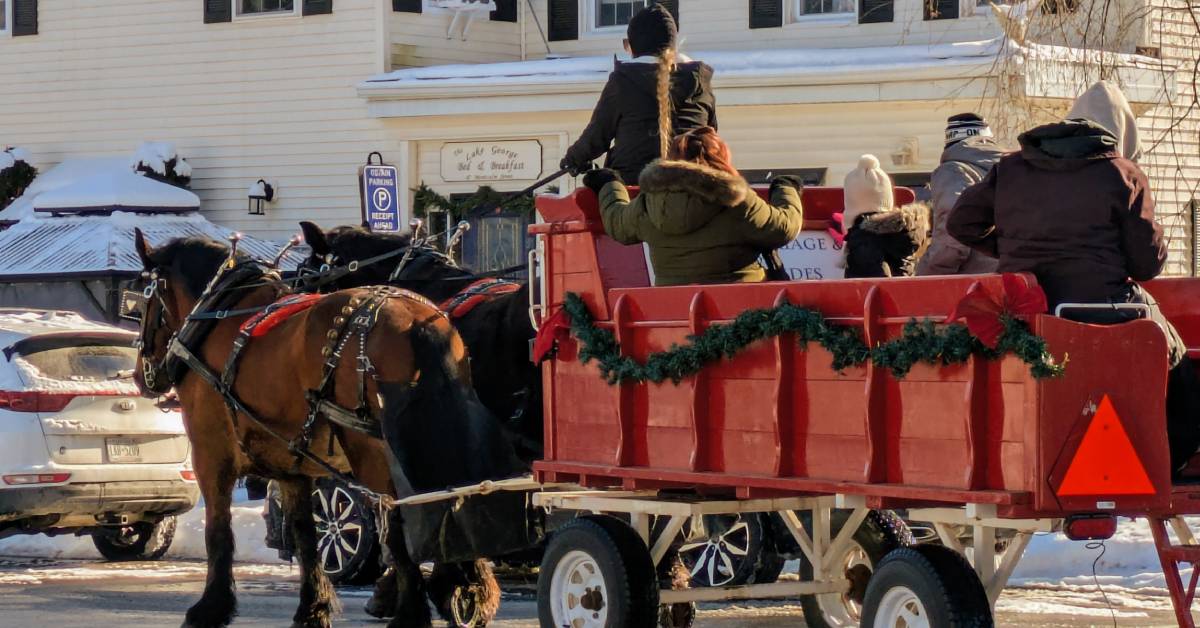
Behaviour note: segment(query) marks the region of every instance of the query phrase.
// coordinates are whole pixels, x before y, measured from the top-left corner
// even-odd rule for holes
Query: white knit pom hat
[[[867,213],[892,211],[894,207],[894,193],[892,181],[886,172],[882,170],[878,158],[872,155],[862,155],[856,168],[844,178],[844,199],[843,232],[848,232],[859,216]]]

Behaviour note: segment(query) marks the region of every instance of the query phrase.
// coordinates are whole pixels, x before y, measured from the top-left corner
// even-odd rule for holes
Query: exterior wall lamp
[[[251,185],[248,191],[248,215],[265,215],[264,203],[268,203],[273,201],[275,197],[274,188],[263,179],[259,179],[258,181]]]

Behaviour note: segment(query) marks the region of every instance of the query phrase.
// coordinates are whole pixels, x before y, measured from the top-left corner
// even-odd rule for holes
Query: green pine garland
[[[449,213],[451,223],[465,219],[484,210],[494,208],[508,199],[509,195],[498,191],[488,186],[480,186],[475,193],[460,202],[456,202],[437,192],[423,182],[414,190],[414,215],[424,218],[431,210],[439,210]],[[526,216],[532,216],[535,210],[535,202],[532,194],[507,202],[504,210]]]
[[[909,321],[901,337],[871,348],[866,346],[856,328],[830,324],[819,312],[789,304],[767,309],[745,310],[730,324],[712,325],[701,334],[689,336],[686,344],[649,355],[643,364],[623,354],[612,332],[596,326],[589,310],[580,295],[569,292],[563,306],[571,320],[571,332],[580,342],[579,358],[584,363],[596,361],[603,376],[610,384],[625,382],[661,382],[669,380],[677,384],[713,362],[734,357],[754,342],[788,333],[795,335],[802,348],[814,341],[833,355],[832,368],[839,371],[871,361],[878,367],[889,369],[897,379],[905,377],[916,364],[949,365],[965,363],[973,354],[994,360],[1010,352],[1029,365],[1032,376],[1038,379],[1061,376],[1065,365],[1055,363],[1043,339],[1032,333],[1023,321],[1003,316],[1004,331],[995,350],[985,346],[962,324],[935,325],[932,321]]]

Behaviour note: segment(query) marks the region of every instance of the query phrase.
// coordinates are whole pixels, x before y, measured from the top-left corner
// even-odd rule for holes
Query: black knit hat
[[[631,19],[628,25],[627,35],[632,53],[635,57],[647,55],[658,55],[665,51],[676,47],[677,27],[674,19],[670,12],[660,4],[655,4],[640,11]]]
[[[993,134],[986,120],[977,114],[973,113],[965,113],[952,116],[948,119],[945,136],[945,146],[949,146],[970,137],[980,136],[991,137]]]

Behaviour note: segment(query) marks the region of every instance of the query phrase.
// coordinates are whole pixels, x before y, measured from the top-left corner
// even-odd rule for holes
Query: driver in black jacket
[[[699,62],[694,62],[676,52],[677,30],[675,22],[668,10],[657,4],[638,12],[629,23],[625,45],[634,57],[631,61],[616,63],[588,125],[578,140],[568,150],[560,165],[574,176],[589,170],[594,159],[607,152],[605,167],[617,171],[625,181],[637,181],[645,165],[666,155],[666,145],[673,137],[706,126],[717,129],[716,106],[711,84],[713,68]]]

